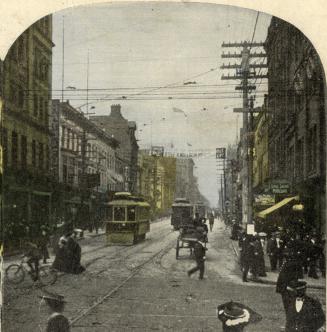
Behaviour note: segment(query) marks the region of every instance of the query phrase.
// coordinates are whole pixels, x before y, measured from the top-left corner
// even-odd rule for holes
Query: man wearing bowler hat
[[[64,298],[62,295],[51,293],[43,290],[43,295],[39,297],[48,305],[50,315],[47,322],[46,332],[70,332],[70,327],[68,319],[63,315],[64,306],[66,302],[65,303]]]
[[[291,281],[287,287],[289,294],[288,302],[286,308],[286,327],[285,332],[311,332],[324,331],[323,327],[325,320],[325,315],[322,309],[322,307],[319,301],[306,295],[306,282],[302,281]]]

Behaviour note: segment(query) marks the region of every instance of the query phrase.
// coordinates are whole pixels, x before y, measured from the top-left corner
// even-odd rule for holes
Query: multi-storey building
[[[52,119],[51,123],[52,137],[51,147],[52,147],[52,167],[53,174],[57,177],[61,187],[58,192],[58,199],[57,204],[61,204],[61,210],[64,214],[64,219],[85,219],[91,220],[99,217],[98,212],[102,210],[99,207],[99,203],[107,199],[110,192],[119,191],[123,190],[124,182],[122,170],[117,164],[116,151],[119,144],[117,140],[106,133],[85,117],[84,114],[73,107],[68,102],[61,102],[58,100],[52,100]]]
[[[194,199],[193,195],[194,177],[193,173],[194,167],[194,163],[193,159],[189,158],[176,157],[176,185],[175,198],[185,197],[186,198],[190,200]]]
[[[138,193],[146,199],[151,205],[153,216],[161,215],[167,213],[171,206],[175,197],[176,179],[176,159],[173,157],[159,156],[151,155],[150,151],[146,150],[139,151],[138,162]]]
[[[3,75],[2,79],[4,106],[3,110],[2,137],[4,171],[3,184],[3,203],[5,232],[12,234],[17,238],[36,235],[41,225],[49,222],[51,203],[51,180],[49,176],[49,107],[51,99],[51,83],[52,49],[54,45],[52,41],[52,16],[46,16],[34,24],[19,36],[10,49],[3,63]]]
[[[310,41],[296,28],[283,20],[273,17],[268,30],[268,34],[265,45],[267,55],[268,67],[268,133],[269,171],[270,181],[287,181],[290,193],[299,194],[304,207],[303,216],[308,227],[313,228],[322,229],[325,224],[325,192],[326,170],[325,107],[324,96],[323,69],[317,53]]]
[[[121,113],[121,105],[112,105],[110,115],[98,116],[91,116],[90,120],[107,133],[119,141],[120,143],[118,150],[118,155],[123,165],[126,181],[125,190],[134,193],[137,189],[137,168],[138,146],[135,136],[136,126],[135,122],[126,120]]]

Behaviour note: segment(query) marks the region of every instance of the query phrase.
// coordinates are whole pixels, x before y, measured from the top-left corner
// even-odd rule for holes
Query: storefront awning
[[[286,205],[290,202],[294,200],[299,200],[299,196],[295,196],[291,197],[288,197],[284,199],[276,204],[258,213],[257,216],[264,219],[270,214],[275,211]]]

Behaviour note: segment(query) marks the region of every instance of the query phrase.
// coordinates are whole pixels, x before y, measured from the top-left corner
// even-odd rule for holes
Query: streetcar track
[[[88,308],[76,316],[70,319],[70,325],[73,326],[76,322],[80,320],[114,294],[121,288],[130,280],[135,276],[149,263],[153,261],[156,257],[169,251],[174,243],[175,243],[175,240],[171,240],[165,247],[161,249],[144,261],[134,268],[130,275],[121,282],[107,293],[107,294],[98,298],[95,303],[94,303]],[[169,232],[167,235],[170,234]]]

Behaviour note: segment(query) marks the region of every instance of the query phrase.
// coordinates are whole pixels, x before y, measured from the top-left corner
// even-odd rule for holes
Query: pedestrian
[[[38,296],[46,303],[50,315],[47,322],[46,332],[70,332],[70,327],[69,320],[63,315],[64,307],[66,302],[64,300],[64,296],[46,291],[44,290],[42,296]]]
[[[31,242],[27,242],[27,248],[26,252],[23,257],[27,258],[26,262],[28,265],[30,269],[30,273],[33,280],[33,281],[37,281],[39,278],[39,261],[42,257],[39,249],[37,245]]]
[[[320,254],[320,249],[317,243],[317,241],[316,237],[312,236],[310,239],[310,241],[308,244],[308,248],[307,259],[309,267],[308,273],[308,277],[312,278],[317,279],[319,278],[317,274],[317,269],[316,271],[317,266],[317,262],[319,258]]]
[[[244,264],[244,253],[245,245],[247,240],[247,236],[245,231],[242,231],[239,236],[239,238],[238,242],[240,254],[239,257],[239,261],[241,269],[242,270],[243,270]]]
[[[277,263],[278,263],[278,267],[281,268],[283,260],[283,254],[284,244],[280,237],[280,233],[276,232],[271,235],[271,237],[267,243],[267,248],[266,250],[270,260],[271,267],[271,271],[276,271],[277,267]]]
[[[206,260],[205,254],[207,249],[205,248],[205,244],[198,240],[194,245],[194,254],[196,262],[196,266],[188,271],[187,273],[189,277],[194,273],[197,271],[199,271],[199,279],[202,280],[204,275],[205,267],[205,258]]]
[[[238,238],[240,227],[237,222],[236,222],[234,218],[232,221],[232,225],[231,238],[233,240],[237,240]]]
[[[247,277],[249,271],[251,268],[251,270],[254,280],[257,280],[258,273],[257,272],[257,267],[255,261],[255,255],[256,253],[254,243],[255,239],[253,235],[247,235],[247,237],[243,244],[243,250],[242,248],[243,254],[243,269],[242,278],[243,282],[248,282]]]
[[[255,238],[254,245],[254,249],[256,269],[258,276],[262,277],[266,277],[267,276],[265,268],[264,253],[264,237],[266,234],[264,233],[259,233]]]
[[[306,282],[302,281],[291,281],[287,287],[289,296],[288,296],[285,310],[286,314],[286,327],[285,332],[313,332],[322,331],[326,330],[323,327],[325,320],[325,315],[322,308],[321,304],[318,300],[313,298],[306,295]]]
[[[214,216],[212,212],[209,214],[209,220],[210,232],[212,232],[214,223]]]
[[[69,251],[71,259],[71,273],[78,274],[85,271],[85,269],[81,264],[81,248],[77,241],[72,237],[72,233],[68,233],[64,236],[67,240],[67,250]]]
[[[42,227],[41,225],[41,234],[38,240],[38,246],[40,250],[43,259],[43,263],[46,264],[48,259],[50,258],[47,246],[48,246],[49,241],[49,237],[47,228],[44,224]]]
[[[288,285],[293,281],[297,281],[301,278],[302,274],[302,267],[301,262],[298,258],[296,253],[290,248],[286,248],[284,253],[285,257],[285,261],[282,266],[277,279],[276,288],[277,293],[281,294],[284,308],[286,311],[288,296],[289,298],[289,293],[287,289]]]
[[[222,322],[223,332],[242,332],[244,329],[244,327],[251,323],[256,323],[262,319],[261,315],[260,315],[248,307],[240,303],[230,301],[217,307],[217,315],[218,319]]]

